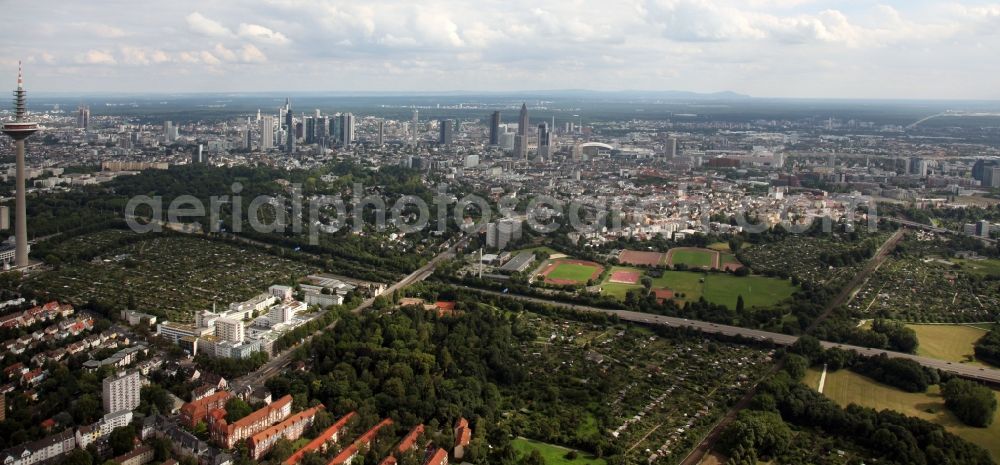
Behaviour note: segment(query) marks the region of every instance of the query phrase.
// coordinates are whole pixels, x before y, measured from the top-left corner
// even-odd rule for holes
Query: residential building
[[[328,444],[337,442],[341,436],[342,433],[346,431],[348,423],[356,416],[356,412],[350,412],[339,419],[332,425],[322,432],[314,439],[298,450],[293,453],[289,458],[284,461],[282,465],[296,465],[307,453],[314,452],[324,452]]]
[[[180,416],[182,422],[190,428],[194,428],[198,422],[205,421],[209,413],[214,410],[220,409],[224,409],[227,402],[233,396],[229,391],[219,391],[212,394],[185,404],[181,407]]]
[[[105,412],[111,413],[123,411],[131,411],[138,407],[140,403],[140,392],[142,385],[141,375],[136,371],[131,372],[120,372],[117,374],[106,377],[102,382],[103,407]]]
[[[300,438],[304,431],[313,424],[316,414],[324,408],[322,404],[291,416],[280,423],[270,427],[252,436],[248,442],[250,456],[255,460],[260,460],[274,445],[279,439],[284,438],[294,442]]]
[[[56,462],[76,447],[76,441],[72,429],[68,429],[60,433],[54,434],[38,440],[12,447],[0,452],[0,461],[5,465],[43,465]]]
[[[382,429],[393,424],[392,420],[387,418],[383,420],[368,431],[359,437],[349,446],[343,450],[328,463],[328,465],[349,465],[353,459],[357,457],[362,448],[367,448]]]
[[[215,418],[213,414],[209,416],[211,421],[210,428],[212,438],[219,446],[230,449],[239,442],[247,439],[289,416],[291,412],[292,397],[287,395],[274,402],[230,424],[223,418]]]
[[[460,460],[464,457],[465,449],[471,442],[472,431],[467,420],[464,418],[459,418],[454,429],[454,438],[455,442],[453,454],[456,460]]]

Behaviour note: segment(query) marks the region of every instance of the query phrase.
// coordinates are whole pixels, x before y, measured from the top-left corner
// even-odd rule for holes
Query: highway
[[[269,379],[277,375],[290,363],[292,354],[299,345],[295,345],[274,356],[267,362],[255,371],[231,382],[231,389],[235,392],[242,391],[248,387],[261,386]],[[382,294],[391,296],[394,292],[417,282],[423,281],[432,274],[440,263],[454,257],[458,248],[466,246],[470,238],[464,237],[434,257],[426,264],[390,286]],[[359,314],[373,305],[375,298],[373,297],[364,301],[351,312]],[[329,325],[310,335],[303,343],[315,336],[334,329],[339,320],[336,320]]]
[[[959,231],[937,227],[931,225],[893,217],[887,217],[886,220],[892,222],[905,226],[941,234],[968,235],[963,231]],[[969,236],[991,243],[996,243],[996,239],[976,236]]]
[[[740,337],[762,341],[769,341],[777,345],[790,346],[798,340],[798,336],[682,318],[656,315],[623,310],[618,310],[571,304],[535,297],[504,293],[461,286],[466,289],[482,293],[526,301],[570,308],[577,310],[615,315],[621,320],[635,323],[682,328],[691,328],[705,333]],[[854,351],[866,356],[874,356],[882,354],[892,358],[903,358],[913,360],[926,367],[957,375],[961,377],[1000,385],[1000,370],[966,364],[949,362],[937,359],[881,349],[873,349],[852,345],[820,341],[825,348],[837,348]]]

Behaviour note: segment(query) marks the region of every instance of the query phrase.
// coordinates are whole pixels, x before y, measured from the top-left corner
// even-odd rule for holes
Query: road
[[[250,387],[261,386],[269,379],[277,375],[289,364],[296,345],[274,356],[267,362],[255,371],[232,382],[231,387],[233,391],[238,392]],[[458,248],[466,246],[470,238],[466,237],[457,241],[432,259],[426,264],[390,286],[386,290],[382,295],[389,295],[410,285],[424,280],[432,274],[440,263],[454,257]],[[373,297],[364,301],[351,312],[359,314],[373,305],[375,298]],[[315,336],[334,329],[339,320],[336,320],[329,325],[307,337],[303,343]]]
[[[959,231],[938,227],[931,225],[893,217],[887,217],[885,220],[913,228],[920,229],[940,234],[968,235],[963,231]],[[969,236],[994,244],[998,242],[994,239],[976,236]]]

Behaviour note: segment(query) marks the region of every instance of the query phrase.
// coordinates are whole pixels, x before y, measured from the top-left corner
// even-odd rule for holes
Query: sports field
[[[719,265],[719,258],[720,252],[707,249],[682,247],[671,249],[667,252],[667,263],[671,266],[682,264],[692,268],[717,268]]]
[[[614,296],[619,299],[624,299],[629,290],[642,288],[643,286],[638,283],[639,278],[633,283],[617,282],[613,280],[617,273],[621,278],[625,274],[637,274],[641,276],[642,270],[638,268],[618,266],[614,266],[610,270],[606,279],[601,284],[602,292],[606,295]]]
[[[512,448],[523,456],[527,456],[531,450],[538,450],[544,459],[545,465],[602,465],[607,464],[605,460],[596,458],[591,454],[581,451],[577,451],[579,457],[574,460],[569,460],[564,457],[572,449],[528,439],[522,437],[518,437],[511,441]]]
[[[835,372],[827,372],[824,395],[843,406],[853,403],[878,410],[887,409],[894,410],[910,416],[921,418],[943,426],[950,432],[988,450],[996,461],[1000,460],[1000,419],[1000,409],[996,414],[990,428],[975,428],[964,425],[946,408],[938,385],[931,386],[926,393],[908,393],[847,370],[843,369]],[[821,370],[809,369],[803,381],[810,387],[817,389]],[[994,392],[1000,398],[1000,393]]]
[[[948,361],[979,363],[974,361],[974,343],[988,332],[984,329],[963,325],[929,325],[911,324],[906,326],[915,331],[919,342],[916,354]]]
[[[628,284],[635,284],[639,282],[641,274],[641,272],[637,271],[628,271],[620,270],[618,271],[612,271],[608,279],[609,282]]]
[[[627,250],[624,250],[619,253],[618,261],[623,264],[642,266],[655,266],[665,263],[666,254],[660,252]]]
[[[602,266],[596,263],[579,260],[572,260],[560,259],[552,261],[543,271],[542,274],[545,278],[546,283],[562,285],[571,284],[586,284],[588,280],[598,278],[603,270]]]

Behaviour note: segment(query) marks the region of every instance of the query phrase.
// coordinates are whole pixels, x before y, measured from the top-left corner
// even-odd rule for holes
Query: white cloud
[[[246,44],[241,50],[239,56],[241,62],[248,63],[263,63],[267,61],[267,58],[262,51],[252,44]]]
[[[260,25],[254,24],[240,23],[238,31],[238,36],[247,38],[270,44],[283,45],[291,42],[285,35],[281,33]]]
[[[217,65],[222,62],[209,51],[202,51],[198,56],[202,62],[208,65],[212,66]]]
[[[236,60],[236,53],[231,50],[227,48],[222,44],[218,43],[214,48],[212,52],[214,55],[222,60],[231,62]]]
[[[91,34],[98,37],[106,39],[113,39],[125,37],[129,35],[127,32],[120,28],[101,23],[89,22],[78,22],[71,25],[85,34]]]
[[[90,50],[77,56],[75,61],[79,64],[100,65],[115,65],[117,62],[113,55],[105,51],[97,50]]]
[[[225,37],[232,36],[232,32],[220,23],[206,17],[199,12],[195,11],[185,17],[188,26],[192,31],[204,35],[214,37]]]

